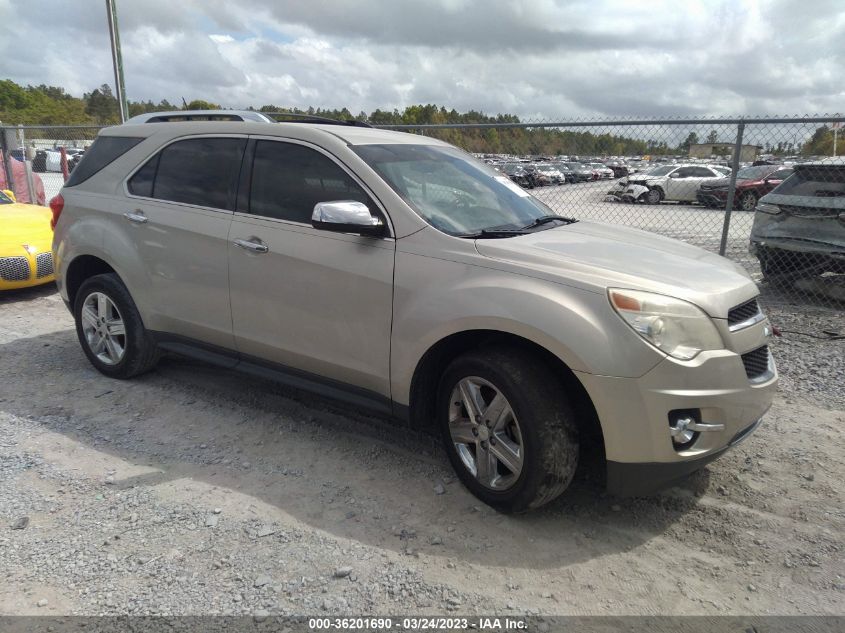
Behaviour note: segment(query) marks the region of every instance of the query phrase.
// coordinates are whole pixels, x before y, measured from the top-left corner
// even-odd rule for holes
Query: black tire
[[[103,374],[112,378],[125,379],[147,372],[155,366],[158,361],[160,354],[154,341],[145,328],[140,315],[127,289],[115,273],[96,275],[86,280],[80,287],[75,298],[73,310],[78,338],[84,352],[94,367]],[[95,292],[104,294],[116,307],[123,322],[125,333],[122,338],[124,352],[119,362],[108,364],[102,361],[93,351],[84,333],[82,312],[86,299]]]
[[[649,190],[646,194],[646,202],[649,204],[659,204],[663,200],[664,196],[663,192],[658,186]]]
[[[751,212],[755,210],[758,198],[754,192],[749,191],[742,194],[739,198],[737,204],[737,208],[742,211]]]
[[[449,459],[462,482],[476,497],[502,513],[524,512],[542,506],[559,496],[569,485],[577,468],[579,453],[579,436],[574,414],[562,386],[535,355],[513,346],[495,349],[471,351],[455,359],[447,368],[440,380],[437,396],[437,410],[438,424]],[[505,490],[494,490],[481,484],[461,459],[450,432],[449,415],[452,391],[460,381],[469,377],[477,377],[492,383],[507,400],[518,422],[522,442],[523,464],[518,478]]]

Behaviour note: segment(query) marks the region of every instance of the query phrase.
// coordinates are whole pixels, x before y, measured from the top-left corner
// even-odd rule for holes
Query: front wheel
[[[438,391],[438,421],[449,458],[460,479],[475,496],[501,512],[522,512],[541,506],[559,496],[572,480],[578,461],[579,448],[578,433],[571,407],[558,384],[534,357],[518,349],[517,348],[470,352],[455,359],[443,374]]]
[[[159,354],[157,347],[145,329],[139,313],[128,291],[116,274],[101,274],[90,278],[83,283],[76,294],[73,313],[75,318],[78,338],[85,354],[97,370],[111,378],[128,378],[149,370],[156,364]]]
[[[738,205],[739,209],[743,211],[750,212],[755,210],[757,203],[757,196],[752,192],[746,192],[739,198]]]
[[[646,195],[646,202],[649,204],[659,204],[663,198],[663,192],[658,188],[653,188],[648,191]]]

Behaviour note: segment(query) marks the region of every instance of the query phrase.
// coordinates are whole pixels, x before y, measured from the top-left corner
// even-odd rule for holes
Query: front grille
[[[733,308],[728,313],[728,325],[733,326],[748,320],[754,317],[760,313],[760,309],[756,298]]]
[[[787,214],[798,217],[829,217],[836,218],[842,211],[843,209],[819,207],[810,207],[786,205],[780,205],[780,210]]]
[[[37,278],[42,278],[53,274],[54,271],[52,253],[48,252],[41,253],[36,256],[36,274]]]
[[[6,281],[24,281],[29,279],[30,273],[29,261],[24,257],[19,256],[15,257],[10,257],[0,258],[0,278]]]
[[[767,346],[763,346],[741,356],[747,376],[751,380],[759,379],[767,374],[769,370],[769,350]]]

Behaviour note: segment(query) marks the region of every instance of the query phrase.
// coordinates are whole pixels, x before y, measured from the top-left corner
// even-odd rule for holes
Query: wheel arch
[[[599,448],[603,453],[604,443],[600,423],[592,400],[576,375],[562,359],[541,345],[519,335],[493,329],[476,329],[457,332],[440,339],[427,350],[416,365],[411,382],[408,420],[414,429],[433,430],[436,417],[435,406],[436,394],[440,378],[451,361],[466,352],[487,345],[499,345],[519,348],[527,351],[536,357],[539,362],[546,366],[551,374],[558,377],[562,387],[571,399],[583,440],[583,448]]]
[[[118,274],[111,265],[99,257],[92,255],[79,255],[72,260],[68,266],[65,275],[65,284],[68,301],[72,307],[75,302],[77,292],[86,279],[99,274]]]

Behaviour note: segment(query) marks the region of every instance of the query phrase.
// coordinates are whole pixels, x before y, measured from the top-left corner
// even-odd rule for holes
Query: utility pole
[[[107,14],[115,79],[115,94],[118,101],[121,122],[125,122],[128,117],[128,107],[125,92],[122,58],[119,36],[115,0],[106,0]]]

